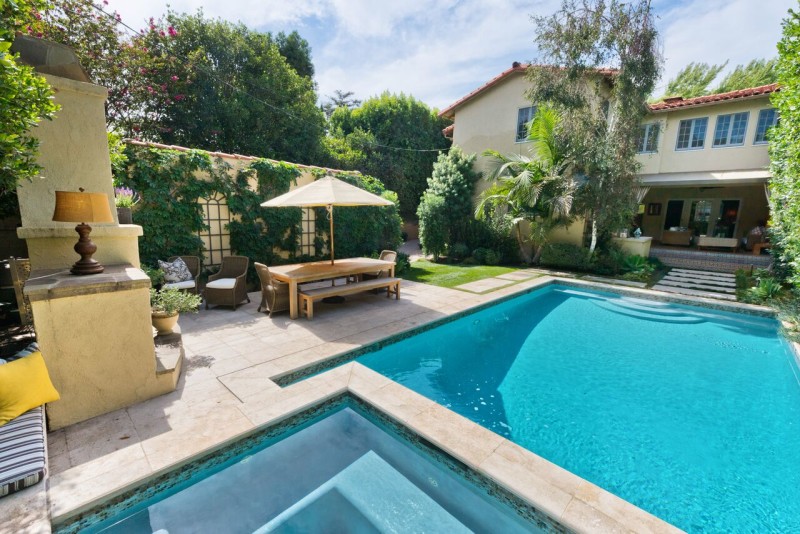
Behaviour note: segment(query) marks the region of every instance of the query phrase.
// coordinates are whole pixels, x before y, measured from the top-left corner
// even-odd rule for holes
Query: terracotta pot
[[[117,207],[117,212],[118,216],[119,224],[132,224],[132,212],[131,208],[127,207]]]
[[[178,313],[170,315],[160,312],[151,312],[151,319],[153,327],[157,329],[159,335],[171,334],[178,321],[179,315]]]

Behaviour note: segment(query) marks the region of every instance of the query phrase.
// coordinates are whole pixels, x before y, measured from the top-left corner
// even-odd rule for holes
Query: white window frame
[[[658,153],[658,145],[660,128],[658,122],[652,122],[640,125],[640,128],[644,128],[645,132],[640,145],[637,139],[637,154],[651,154]],[[652,151],[646,149],[652,136],[655,138]]]
[[[712,148],[723,148],[743,146],[745,143],[749,121],[749,111],[740,112],[718,115],[712,137]],[[732,143],[731,140],[734,126],[736,122],[737,118],[743,116],[744,116],[744,132],[742,133],[741,142],[736,143]],[[729,118],[729,120],[723,140],[724,142],[717,143],[717,132],[721,121]]]
[[[516,122],[515,135],[515,143],[523,143],[528,142],[528,137],[529,129],[527,125],[532,121],[534,116],[535,116],[537,107],[532,105],[518,108],[518,114]],[[522,110],[530,110],[528,120],[520,122]],[[520,128],[523,124],[525,128],[525,133],[524,137],[520,138]]]
[[[756,145],[768,144],[769,140],[765,137],[770,128],[774,127],[778,124],[779,116],[778,111],[774,108],[766,108],[759,111],[759,115],[757,121],[753,144]],[[762,116],[771,111],[774,112],[774,120],[771,125],[766,125],[763,132],[764,138],[763,140],[758,140],[759,131],[762,121]]]
[[[676,139],[675,150],[680,151],[703,150],[705,147],[705,139],[708,133],[708,122],[709,117],[698,117],[690,119],[684,119],[679,122],[678,130],[678,134]],[[702,143],[702,146],[694,147],[691,146],[695,135],[696,126],[700,121],[705,121],[705,125],[703,135],[701,139]],[[686,122],[690,122],[690,129],[687,147],[679,147],[681,129],[681,125]]]

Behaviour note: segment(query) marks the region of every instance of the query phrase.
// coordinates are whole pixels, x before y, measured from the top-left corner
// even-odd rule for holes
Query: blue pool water
[[[447,462],[443,453],[432,454],[358,410],[349,400],[341,403],[299,425],[291,425],[278,435],[239,446],[171,474],[163,481],[147,485],[118,505],[99,510],[87,519],[61,528],[61,532],[178,534],[183,533],[329,533],[427,532],[452,534],[473,532],[541,532],[534,523],[542,517],[528,508],[490,496],[488,490]]]
[[[681,528],[693,532],[800,532],[800,376],[789,345],[779,337],[775,320],[551,286],[495,306],[359,357],[357,361],[428,397]]]

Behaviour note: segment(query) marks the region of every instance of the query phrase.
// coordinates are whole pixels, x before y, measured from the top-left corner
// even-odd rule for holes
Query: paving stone
[[[474,293],[482,293],[510,285],[512,281],[496,278],[490,278],[486,279],[480,280],[458,286],[454,289],[457,289]]]
[[[640,288],[644,288],[648,285],[644,282],[625,280],[593,276],[585,276],[581,279],[586,280],[620,285]]]
[[[521,270],[519,271],[515,271],[499,275],[495,278],[503,279],[504,280],[517,281],[528,280],[538,275],[529,271]]]
[[[651,288],[657,291],[662,291],[694,296],[736,301],[736,296],[722,293],[692,289],[657,284]]]

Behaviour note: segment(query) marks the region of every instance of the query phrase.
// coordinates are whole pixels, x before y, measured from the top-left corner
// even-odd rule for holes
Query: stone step
[[[703,297],[726,300],[735,301],[736,297],[732,295],[714,292],[683,288],[679,287],[668,286],[657,284],[651,288],[655,290],[694,296]]]
[[[718,277],[723,278],[729,278],[735,280],[735,275],[727,273],[707,271],[693,269],[679,268],[672,268],[669,272],[675,272],[691,274],[696,275],[701,275]]]
[[[669,274],[664,277],[665,280],[671,280],[676,282],[699,283],[712,285],[717,286],[736,288],[735,282],[730,282],[726,280],[718,280],[689,276],[678,276]]]
[[[658,281],[658,285],[662,285],[674,287],[681,287],[685,288],[696,289],[726,293],[734,293],[736,292],[735,288],[731,288],[712,286],[700,282],[676,281],[665,279]]]

